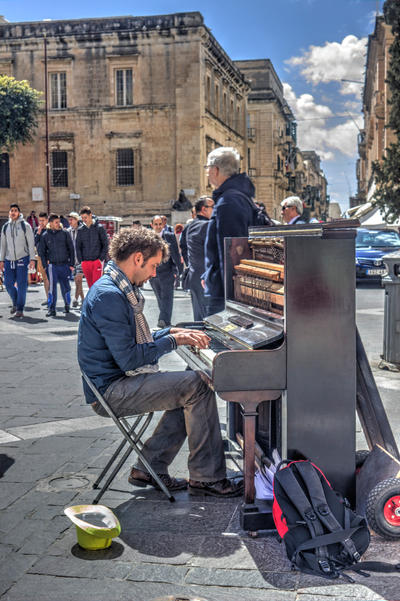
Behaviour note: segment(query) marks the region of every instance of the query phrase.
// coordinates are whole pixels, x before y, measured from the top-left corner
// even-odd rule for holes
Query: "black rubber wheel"
[[[356,470],[361,468],[368,456],[370,452],[369,450],[362,449],[355,452],[355,458]]]
[[[376,533],[385,538],[395,540],[400,539],[400,479],[392,478],[380,482],[371,490],[367,498],[366,511],[366,515],[369,525]]]

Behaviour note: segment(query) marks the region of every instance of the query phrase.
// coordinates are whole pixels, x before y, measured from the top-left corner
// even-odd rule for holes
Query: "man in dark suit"
[[[150,280],[150,284],[155,294],[159,309],[158,327],[163,328],[171,325],[171,320],[173,305],[174,283],[177,276],[182,270],[182,265],[181,258],[176,239],[175,234],[165,229],[161,215],[155,215],[152,220],[151,225],[154,231],[168,244],[169,248],[170,257],[165,263],[161,263],[157,269],[156,276]]]
[[[201,280],[205,270],[204,245],[207,232],[208,222],[212,214],[214,203],[211,197],[203,196],[195,203],[196,217],[186,225],[181,235],[180,244],[182,255],[185,262],[189,269],[188,278],[188,285],[190,290],[194,319],[196,321],[202,321],[207,314],[207,305]]]
[[[302,219],[303,209],[303,203],[301,199],[297,196],[291,196],[284,199],[281,203],[281,210],[283,219],[287,225],[304,224],[307,222]]]

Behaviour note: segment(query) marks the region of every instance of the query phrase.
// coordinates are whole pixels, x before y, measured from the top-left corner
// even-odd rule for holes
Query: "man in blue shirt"
[[[143,313],[144,299],[139,287],[156,274],[157,267],[168,258],[168,245],[158,234],[141,227],[123,230],[113,237],[110,248],[111,261],[107,265],[103,277],[91,287],[83,305],[78,336],[78,360],[81,368],[93,382],[119,417],[153,411],[165,410],[156,430],[143,447],[143,454],[171,491],[188,487],[187,480],[169,477],[168,468],[188,436],[189,450],[188,467],[190,476],[189,493],[222,497],[239,496],[244,484],[228,480],[215,396],[198,373],[193,371],[163,372],[159,370],[158,361],[161,356],[184,344],[205,348],[210,340],[204,332],[170,327],[151,334]],[[131,470],[129,482],[137,486],[157,485],[139,461]],[[84,385],[86,400],[99,415],[107,415],[89,389]]]

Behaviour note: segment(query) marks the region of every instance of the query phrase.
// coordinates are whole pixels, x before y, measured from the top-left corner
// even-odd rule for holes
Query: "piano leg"
[[[258,403],[246,402],[243,407],[243,418],[244,440],[244,500],[245,504],[253,504],[255,497],[255,486],[254,482],[255,470],[255,445],[256,427],[257,409]]]
[[[244,441],[243,445],[244,461],[243,469],[244,473],[244,501],[241,507],[240,522],[243,530],[254,532],[260,530],[270,530],[275,529],[274,523],[272,517],[272,501],[255,500],[255,487],[254,483],[255,469],[255,449],[257,408],[260,402],[267,400],[271,401],[279,399],[281,391],[234,391],[225,392],[218,391],[219,396],[227,401],[236,402],[241,404],[243,412],[243,425]]]

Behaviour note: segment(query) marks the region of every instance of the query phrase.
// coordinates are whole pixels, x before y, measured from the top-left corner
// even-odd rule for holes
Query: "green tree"
[[[382,160],[373,162],[373,174],[375,178],[376,188],[374,195],[375,201],[380,208],[385,218],[389,223],[393,223],[400,215],[400,4],[399,0],[386,0],[383,9],[386,23],[392,26],[394,40],[390,48],[390,61],[386,80],[389,86],[391,96],[389,101],[391,109],[387,125],[396,133],[397,141],[388,147]]]
[[[31,88],[27,81],[18,81],[14,78],[3,75],[0,75],[0,152],[9,152],[19,143],[25,144],[32,141],[35,130],[38,124],[37,120],[40,109],[41,100],[41,92]]]

